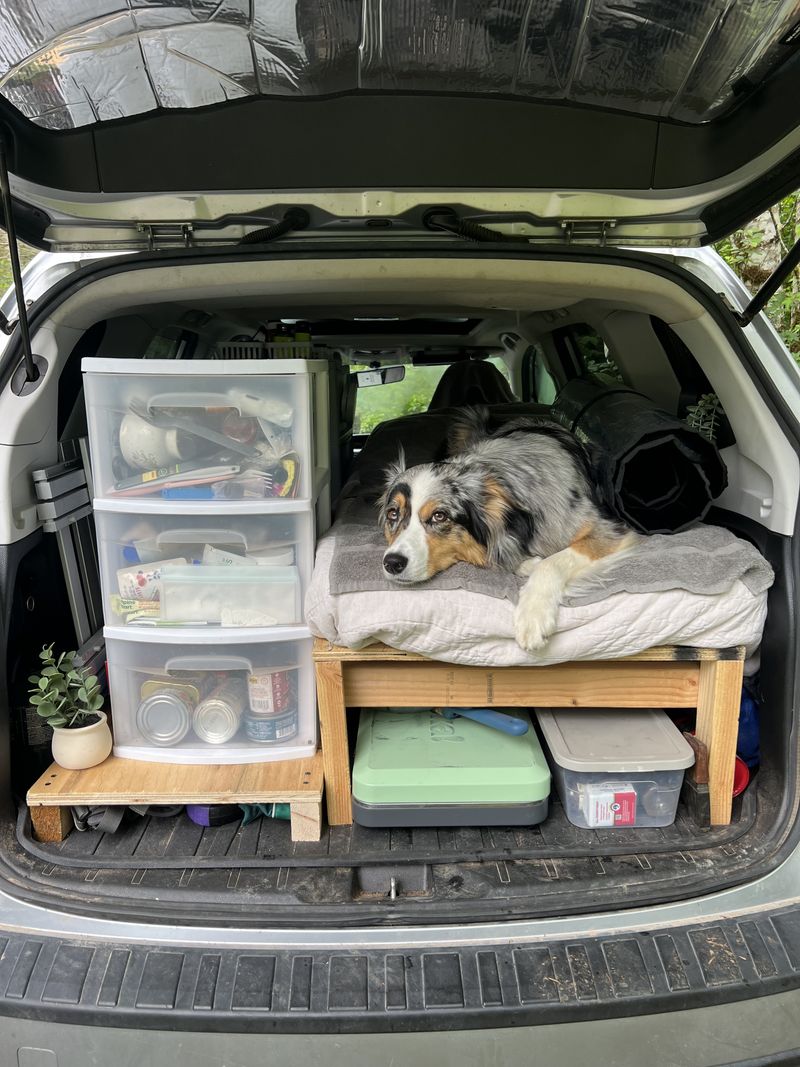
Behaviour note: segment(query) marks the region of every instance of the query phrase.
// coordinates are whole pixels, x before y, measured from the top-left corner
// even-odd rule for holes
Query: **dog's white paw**
[[[531,596],[527,597],[523,594],[520,598],[514,616],[515,637],[519,645],[527,651],[532,652],[541,649],[556,630],[557,622],[558,605]]]
[[[516,569],[516,574],[521,577],[529,577],[532,573],[542,560],[542,557],[534,556],[525,558]]]

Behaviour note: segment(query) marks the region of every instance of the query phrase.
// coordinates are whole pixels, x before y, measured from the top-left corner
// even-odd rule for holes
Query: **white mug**
[[[165,429],[155,426],[129,410],[121,421],[119,437],[120,449],[125,460],[131,467],[144,471],[165,467],[193,457],[196,453],[196,442],[192,437],[176,429]]]

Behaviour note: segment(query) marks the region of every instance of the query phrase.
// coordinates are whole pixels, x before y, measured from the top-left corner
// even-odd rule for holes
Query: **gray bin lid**
[[[591,708],[587,709],[565,709],[537,710],[536,715],[545,740],[556,763],[564,769],[579,772],[632,773],[685,769],[694,763],[694,751],[664,711],[649,709],[624,709]]]

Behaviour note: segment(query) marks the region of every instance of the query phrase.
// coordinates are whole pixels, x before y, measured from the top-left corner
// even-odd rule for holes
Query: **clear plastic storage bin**
[[[316,718],[310,638],[305,636],[271,642],[253,639],[226,641],[217,634],[207,645],[208,635],[186,631],[179,633],[153,632],[134,641],[127,630],[120,640],[110,628],[105,629],[115,756],[167,764],[231,764],[293,759],[312,755],[316,749]]]
[[[674,822],[685,769],[694,763],[694,751],[664,712],[647,709],[629,710],[589,709],[537,710],[537,718],[550,754],[555,785],[570,823],[583,828],[664,827]]]
[[[95,515],[106,624],[155,627],[187,625],[270,627],[302,622],[302,601],[313,563],[313,515],[309,507],[300,512],[275,514],[224,514],[217,511],[136,514],[118,510],[116,503],[98,504]]]
[[[188,361],[91,358],[83,360],[83,365],[95,499],[129,500],[143,511],[190,501],[217,502],[221,507],[236,502],[312,499],[320,471],[328,467],[328,439],[325,433],[312,433],[311,421],[324,395],[327,404],[327,365],[320,361],[263,360],[253,361]]]

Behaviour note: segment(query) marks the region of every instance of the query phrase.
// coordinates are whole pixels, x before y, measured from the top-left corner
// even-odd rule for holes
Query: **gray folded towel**
[[[619,592],[640,593],[682,589],[699,594],[718,594],[728,591],[738,579],[756,596],[772,586],[774,574],[770,565],[754,546],[720,527],[699,525],[678,534],[645,536],[634,549],[573,589],[566,602],[571,606],[594,603]],[[347,500],[338,519],[326,537],[334,538],[334,550],[329,579],[329,594],[375,591],[403,593],[403,588],[385,579],[381,561],[387,546],[376,522],[375,509],[363,500]],[[407,588],[420,591],[465,590],[516,603],[524,579],[500,570],[459,563],[427,581]]]

